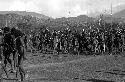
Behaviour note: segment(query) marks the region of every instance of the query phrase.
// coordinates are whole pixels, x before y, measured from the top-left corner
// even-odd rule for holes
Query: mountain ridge
[[[113,13],[113,17],[120,18],[125,18],[125,9],[124,9],[120,11],[115,13],[114,15]]]
[[[44,15],[39,13],[33,12],[21,11],[0,11],[0,14],[11,14],[11,13],[20,15],[25,16],[30,15],[34,17],[45,19],[49,19],[50,17]]]

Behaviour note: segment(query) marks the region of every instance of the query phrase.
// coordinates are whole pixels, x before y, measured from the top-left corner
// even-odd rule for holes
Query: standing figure
[[[14,43],[15,47],[14,45],[15,50],[16,54],[15,52],[14,60],[16,64],[17,71],[16,74],[18,73],[19,72],[21,76],[21,80],[22,82],[25,76],[25,72],[22,66],[23,62],[24,58],[25,60],[24,47],[24,43],[22,39],[23,35],[24,35],[19,29],[13,28],[11,30],[11,34],[13,35],[14,39]],[[18,75],[16,75],[16,76],[17,76]]]
[[[4,66],[5,68],[8,62],[11,66],[11,70],[12,70],[11,72],[13,72],[13,70],[12,59],[11,61],[10,56],[12,53],[14,57],[15,53],[14,44],[13,36],[11,35],[10,28],[9,27],[5,27],[3,30],[3,42],[2,47],[3,45],[3,52],[4,62]]]
[[[2,60],[2,49],[3,37],[3,33],[1,29],[0,30],[0,60]]]

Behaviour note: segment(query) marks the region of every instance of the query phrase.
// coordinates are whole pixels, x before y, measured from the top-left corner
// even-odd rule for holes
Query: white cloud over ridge
[[[24,11],[28,11],[39,12],[39,13],[47,15],[55,18],[57,17],[61,17],[76,16],[83,14],[95,13],[100,12],[104,12],[104,10],[110,10],[111,4],[112,2],[113,6],[113,7],[118,5],[119,6],[121,4],[125,4],[125,0],[0,0],[0,9],[1,11],[5,10],[9,10]]]

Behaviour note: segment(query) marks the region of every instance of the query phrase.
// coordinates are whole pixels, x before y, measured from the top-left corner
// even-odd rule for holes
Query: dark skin
[[[19,42],[20,42],[20,38],[15,40],[16,35],[15,37],[14,34],[13,35],[9,28],[6,29],[4,29],[3,38],[3,43],[1,45],[3,48],[3,55],[4,59],[3,62],[4,60],[4,65],[2,66],[5,72],[6,72],[7,77],[8,79],[8,75],[6,69],[7,64],[8,62],[11,66],[11,73],[13,73],[13,66],[11,58],[10,60],[10,56],[12,53],[13,56],[14,66],[16,70],[16,73],[20,73],[21,77],[21,81],[23,81],[25,73],[22,67],[22,62],[24,54],[24,51],[22,50],[23,48]],[[17,59],[16,57],[17,55]]]
[[[9,32],[4,34],[4,39],[3,37],[4,40],[3,45],[3,49],[4,63],[6,68],[7,62],[11,65],[11,69],[13,69],[12,64],[12,62],[10,58],[10,56],[11,52],[14,56],[14,52],[13,49],[14,51],[12,44],[13,46],[13,41],[12,37]]]
[[[11,30],[11,34],[14,36],[15,50],[14,61],[18,63],[15,63],[16,67],[14,68],[17,68],[16,76],[17,78],[17,73],[19,72],[21,76],[21,81],[23,81],[25,74],[25,73],[22,67],[22,62],[24,58],[24,48],[23,44],[21,40],[22,36],[20,36],[21,34],[19,36],[15,35],[18,33],[15,33],[20,31],[16,29],[12,29],[14,30]]]

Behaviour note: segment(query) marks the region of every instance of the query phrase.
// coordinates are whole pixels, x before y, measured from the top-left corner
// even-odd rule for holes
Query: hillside
[[[10,14],[11,13],[21,15],[23,16],[30,15],[34,17],[45,19],[49,19],[50,17],[44,15],[34,12],[21,11],[0,11],[0,14]]]
[[[4,13],[1,13],[0,16],[0,28],[7,26],[12,27],[18,26],[23,32],[29,34],[29,33],[31,29],[36,31],[37,30],[41,27],[41,23],[46,20],[47,20],[49,19],[34,17],[36,16],[26,15],[21,15],[13,13],[6,13],[8,14]]]
[[[113,13],[113,17],[120,18],[125,18],[125,9],[123,10],[122,10],[114,14]]]
[[[46,24],[49,28],[50,26],[50,29],[58,30],[62,30],[68,27],[72,30],[72,29],[76,29],[79,30],[84,28],[84,26],[87,22],[90,23],[94,22],[94,18],[86,16],[87,15],[81,15],[76,17],[72,17],[64,18],[66,17],[59,18],[49,21],[46,22]]]

